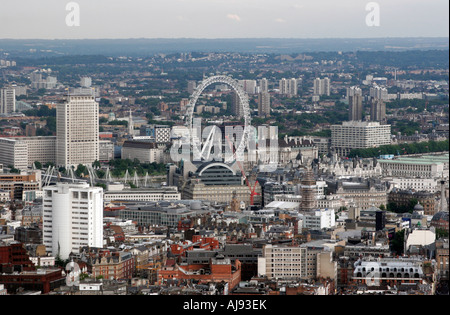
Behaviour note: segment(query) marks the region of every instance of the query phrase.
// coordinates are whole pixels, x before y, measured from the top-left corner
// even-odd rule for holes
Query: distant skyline
[[[295,0],[112,0],[77,0],[73,1],[49,0],[2,0],[0,7],[0,39],[81,39],[166,38],[202,38],[206,39],[223,38],[369,38],[392,37],[449,37],[449,0],[385,0],[373,1],[351,0],[317,0],[313,1]],[[366,16],[371,13],[366,10],[366,5],[371,2],[379,3],[380,13],[380,26],[369,27],[366,23]],[[66,10],[66,4],[74,2],[80,6],[79,26],[67,26],[65,17],[72,13]]]

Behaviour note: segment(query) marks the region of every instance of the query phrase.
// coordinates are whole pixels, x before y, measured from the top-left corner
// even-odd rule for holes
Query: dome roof
[[[424,207],[419,203],[418,203],[414,206],[414,210],[417,211],[423,211],[424,209]]]

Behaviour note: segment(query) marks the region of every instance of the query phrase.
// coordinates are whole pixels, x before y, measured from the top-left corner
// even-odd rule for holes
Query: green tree
[[[443,238],[448,238],[449,236],[449,230],[443,229],[438,228],[437,230],[436,228],[436,239]]]
[[[77,170],[76,168],[75,173],[77,177],[81,177],[82,175],[86,175],[87,173],[87,169],[84,165],[80,164],[77,166]]]
[[[398,255],[402,255],[404,251],[404,250],[405,230],[397,231],[392,241],[391,242],[391,250],[395,252]]]

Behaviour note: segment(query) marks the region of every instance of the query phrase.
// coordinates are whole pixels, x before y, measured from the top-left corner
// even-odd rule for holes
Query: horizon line
[[[12,40],[25,41],[40,40],[44,41],[71,40],[247,40],[251,39],[268,40],[339,40],[378,39],[449,39],[450,36],[391,36],[380,36],[378,37],[216,37],[212,38],[206,37],[133,37],[111,38],[106,37],[90,38],[0,38],[0,40]]]

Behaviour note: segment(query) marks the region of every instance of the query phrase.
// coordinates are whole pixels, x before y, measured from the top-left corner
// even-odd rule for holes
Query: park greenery
[[[426,153],[439,152],[444,152],[449,150],[449,143],[448,139],[443,141],[434,141],[422,142],[408,143],[393,145],[388,145],[380,146],[375,148],[357,149],[352,149],[347,157],[352,158],[358,157],[363,158],[379,157],[381,155],[405,155]]]

